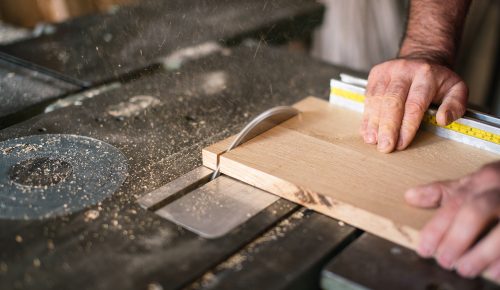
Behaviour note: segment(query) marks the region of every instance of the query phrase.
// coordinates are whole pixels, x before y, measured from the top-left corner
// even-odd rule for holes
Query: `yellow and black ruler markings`
[[[429,108],[424,117],[422,123],[422,127],[442,137],[446,138],[500,154],[500,119],[486,115],[489,122],[465,116],[446,126],[438,126],[436,119],[436,110]],[[338,80],[331,80],[330,103],[350,108],[356,111],[363,112],[365,97],[365,88]],[[482,113],[474,113],[475,117]]]

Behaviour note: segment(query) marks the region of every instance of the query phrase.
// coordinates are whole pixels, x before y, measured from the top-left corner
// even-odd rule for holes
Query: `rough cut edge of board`
[[[236,135],[235,135],[209,146],[209,147],[202,149],[202,155],[203,165],[211,169],[216,170],[217,164],[218,164],[219,156],[224,153]]]

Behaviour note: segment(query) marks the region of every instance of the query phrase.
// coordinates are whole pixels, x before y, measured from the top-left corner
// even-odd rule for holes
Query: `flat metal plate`
[[[154,210],[159,208],[168,203],[174,199],[179,197],[179,195],[186,194],[190,191],[209,181],[213,171],[206,167],[200,166],[165,185],[153,191],[146,194],[136,201],[145,209]]]
[[[225,176],[220,176],[192,192],[156,211],[157,214],[175,223],[192,231],[205,238],[216,238],[221,237],[245,222],[258,213],[279,199],[279,197],[233,179]]]
[[[104,142],[84,136],[53,134],[37,135],[11,139],[0,143],[0,219],[42,219],[75,212],[88,206],[96,204],[115,192],[121,186],[127,175],[127,164],[125,156],[116,148]]]

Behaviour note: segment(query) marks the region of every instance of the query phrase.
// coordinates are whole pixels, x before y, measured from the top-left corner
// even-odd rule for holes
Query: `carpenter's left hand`
[[[424,257],[435,257],[440,265],[447,269],[454,269],[462,276],[472,278],[484,272],[489,279],[500,282],[500,161],[487,165],[472,174],[456,180],[438,182],[408,190],[405,195],[407,202],[415,206],[428,208],[435,207],[440,207],[433,218],[425,225],[421,232],[421,238],[417,252]]]

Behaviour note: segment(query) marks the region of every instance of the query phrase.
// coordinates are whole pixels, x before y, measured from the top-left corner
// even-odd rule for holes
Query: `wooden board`
[[[379,153],[374,146],[364,144],[359,134],[361,114],[342,108],[331,105],[327,102],[310,96],[295,105],[301,112],[299,115],[272,129],[229,152],[221,155],[231,138],[213,145],[203,150],[203,162],[206,167],[215,168],[218,155],[222,173],[293,201],[332,217],[339,219],[364,230],[412,249],[416,248],[418,241],[418,232],[431,217],[434,211],[412,207],[404,201],[403,193],[410,187],[437,180],[456,178],[475,170],[485,163],[498,159],[497,155],[424,132],[419,132],[412,146],[407,150],[390,154]]]

